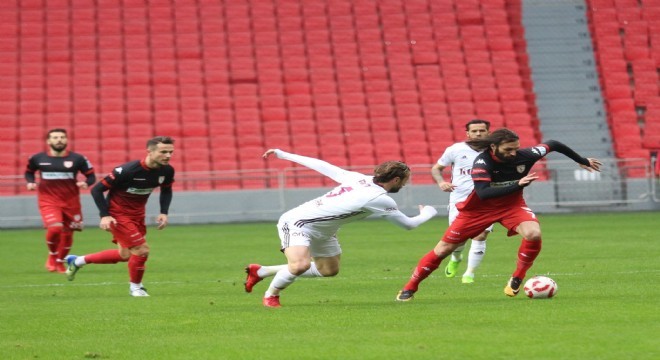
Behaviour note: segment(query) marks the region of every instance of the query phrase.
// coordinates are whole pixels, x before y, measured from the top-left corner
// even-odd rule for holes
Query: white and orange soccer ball
[[[523,289],[525,293],[529,298],[536,299],[540,299],[551,298],[556,295],[558,290],[558,286],[556,282],[552,279],[548,277],[544,276],[534,276],[526,281]]]

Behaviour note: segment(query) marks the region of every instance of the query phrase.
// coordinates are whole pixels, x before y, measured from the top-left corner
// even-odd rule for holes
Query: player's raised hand
[[[270,149],[266,151],[262,156],[264,159],[268,158],[271,154],[275,153],[277,149]]]
[[[599,160],[592,158],[587,158],[587,160],[589,160],[590,165],[588,166],[580,164],[580,167],[590,172],[591,172],[595,171],[600,172],[600,167],[602,166],[602,162],[599,161]]]
[[[523,187],[527,186],[528,185],[535,180],[539,178],[538,174],[537,176],[536,173],[537,172],[532,172],[527,175],[519,180],[518,184]]]

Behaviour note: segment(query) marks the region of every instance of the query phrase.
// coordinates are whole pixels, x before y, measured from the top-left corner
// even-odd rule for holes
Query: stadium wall
[[[175,224],[233,223],[242,222],[269,221],[275,222],[284,211],[324,193],[329,188],[289,189],[281,189],[199,192],[176,192],[170,211],[170,223]],[[657,193],[656,180],[645,179],[630,179],[618,184],[624,193],[614,196],[603,195],[601,181],[585,181],[562,185],[552,181],[538,182],[524,192],[528,204],[537,214],[550,213],[558,213],[612,211],[660,211],[660,205],[653,193]],[[37,228],[42,226],[37,206],[36,196],[3,197],[0,209],[0,229],[17,228]],[[440,192],[436,185],[416,185],[412,184],[393,196],[404,213],[411,215],[417,214],[417,204],[429,204],[437,208],[440,216],[447,216],[448,193]],[[86,228],[95,228],[98,224],[98,212],[91,196],[86,194],[82,196],[83,214]],[[153,224],[158,211],[158,193],[154,193],[151,198],[147,207],[147,224]],[[564,192],[571,189],[569,195]],[[611,184],[604,188],[611,189]]]

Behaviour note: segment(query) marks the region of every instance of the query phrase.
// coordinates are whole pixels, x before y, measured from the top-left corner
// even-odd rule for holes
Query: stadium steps
[[[563,142],[584,156],[599,158],[608,158],[612,156],[612,145],[602,101],[587,22],[585,6],[582,0],[551,2],[536,0],[524,0],[523,5],[526,37],[540,120],[540,127],[544,135],[544,139],[555,139]],[[608,181],[607,185],[597,181],[586,181],[571,188],[558,191],[558,203],[561,204],[565,198],[579,198],[580,191],[597,187],[604,199],[622,196],[622,189]],[[559,183],[580,177],[579,173],[563,171],[549,167],[550,174]],[[607,176],[619,177],[617,169],[607,169]],[[548,159],[564,159],[562,155],[550,154]]]

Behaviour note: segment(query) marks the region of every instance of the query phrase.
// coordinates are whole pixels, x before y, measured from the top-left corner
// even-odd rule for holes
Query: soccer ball
[[[536,299],[552,298],[556,294],[558,290],[558,286],[555,281],[548,277],[544,276],[534,276],[526,281],[524,285],[524,292],[529,298]]]

